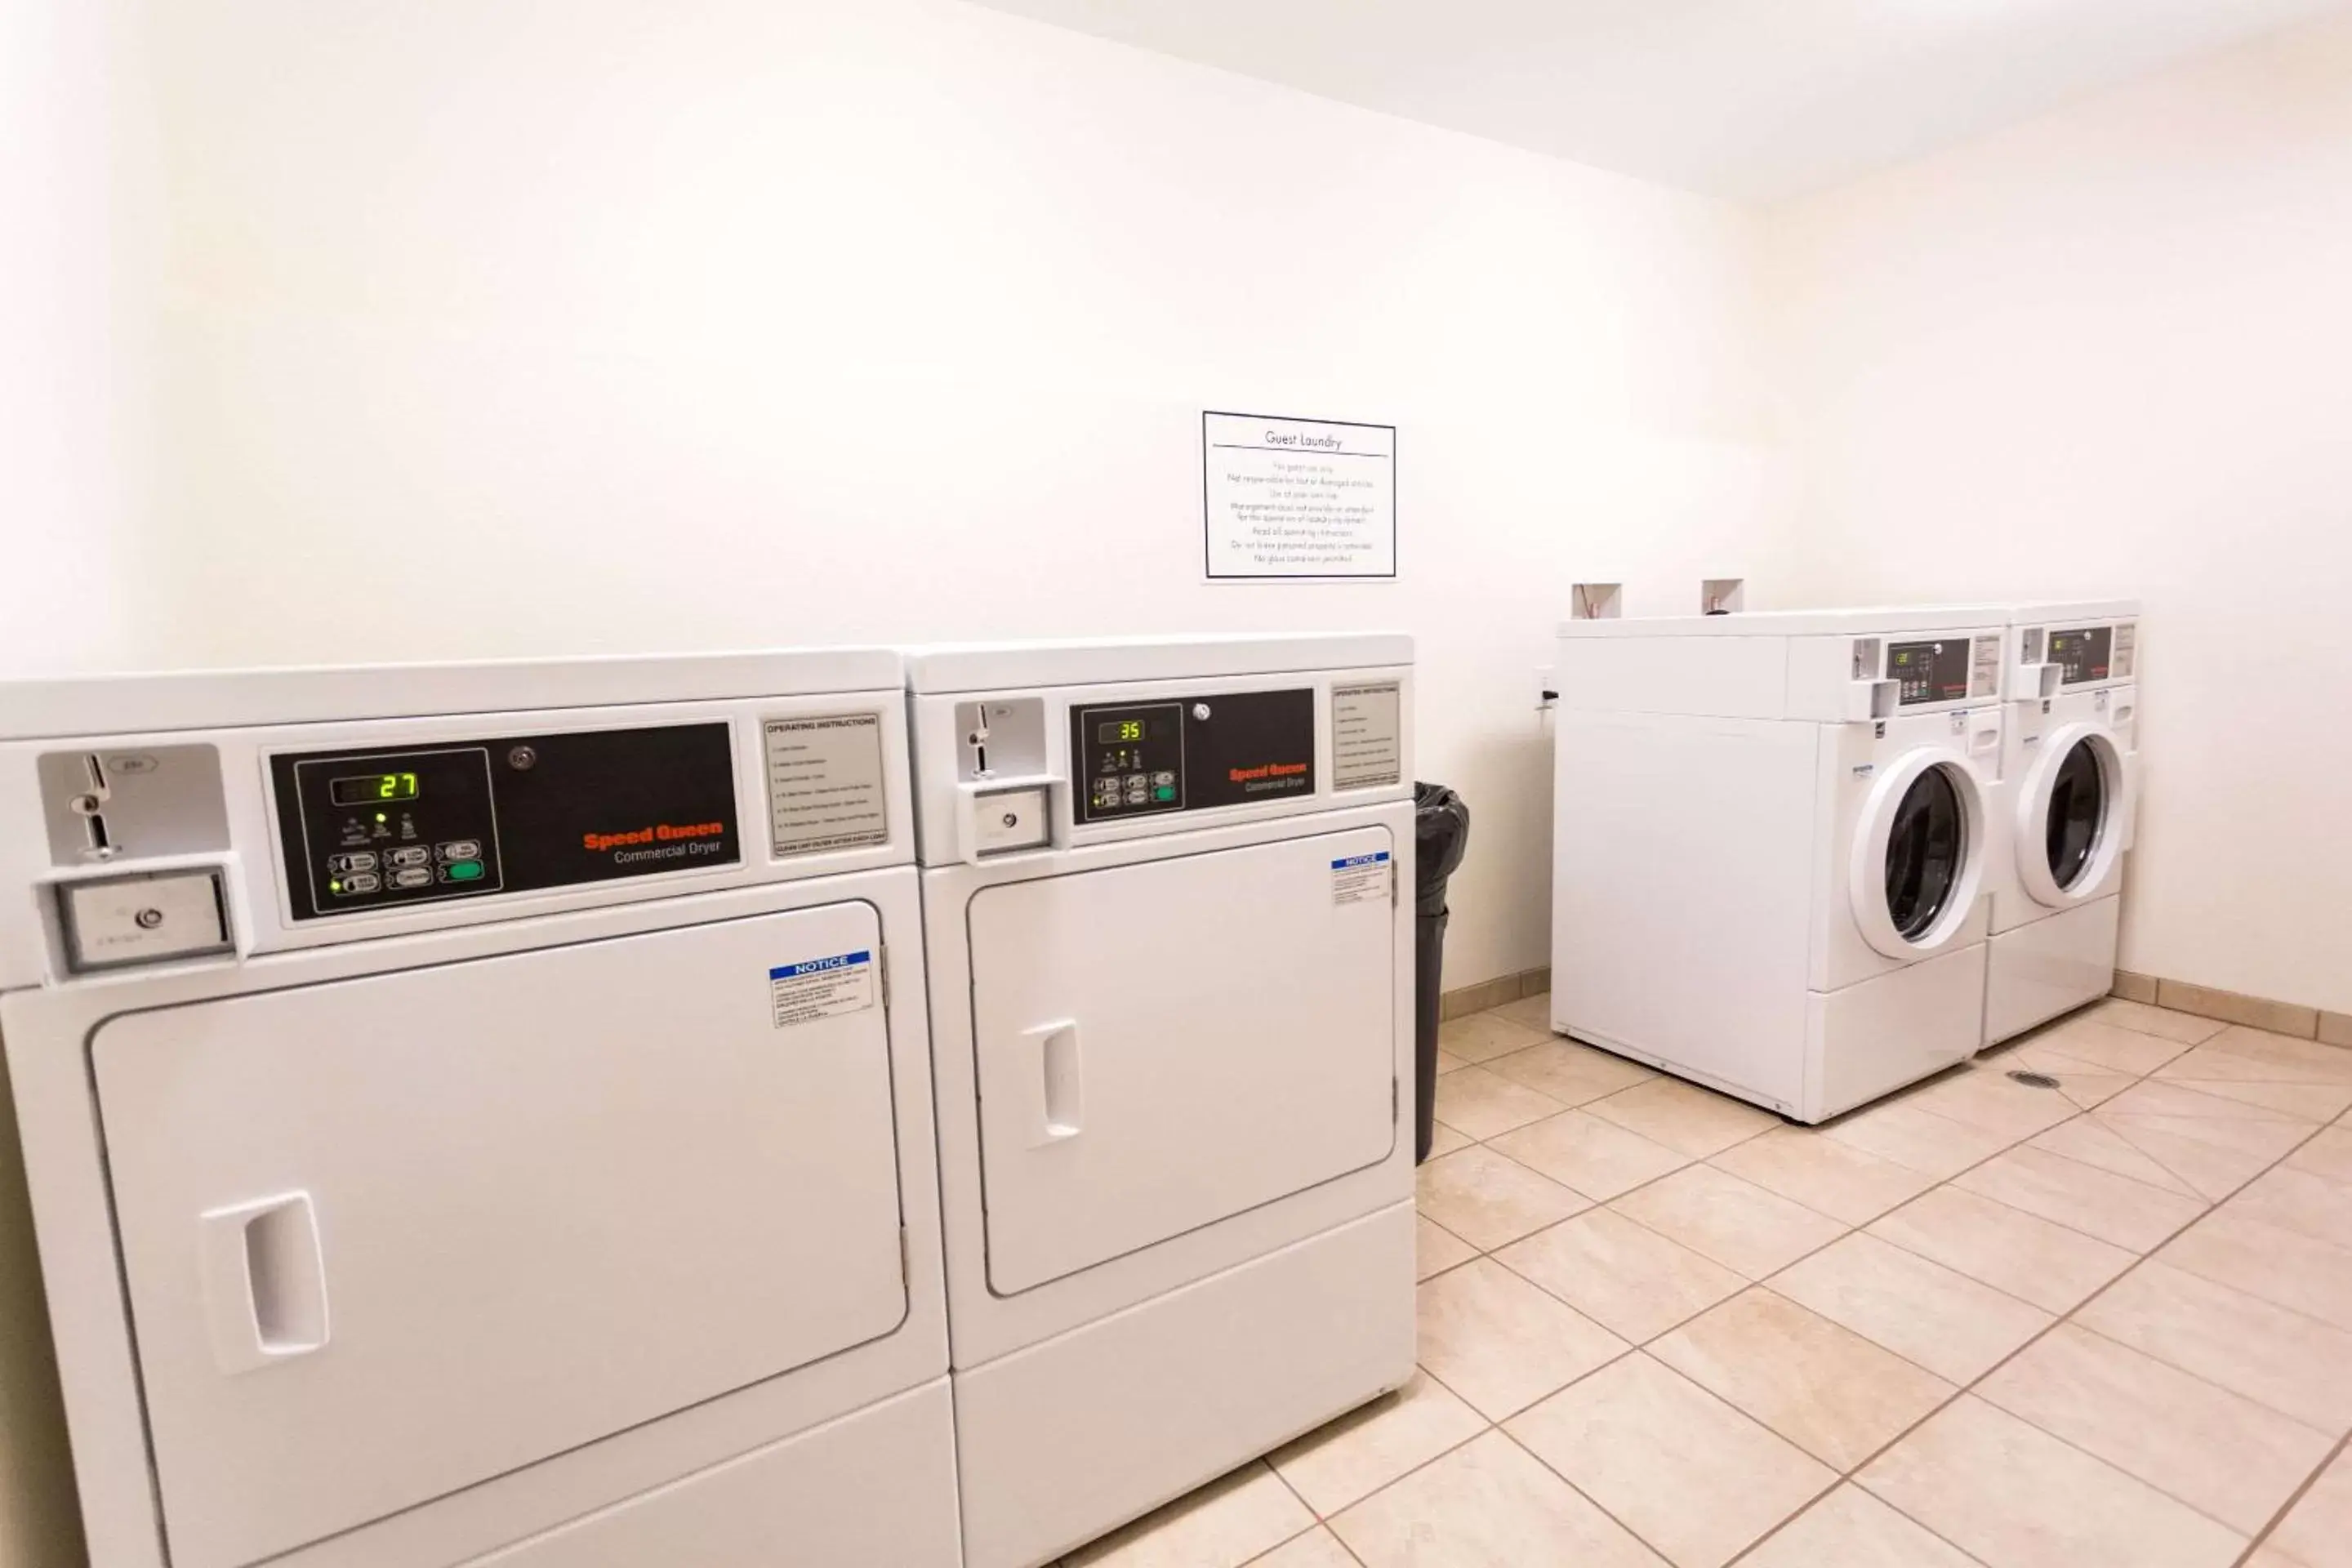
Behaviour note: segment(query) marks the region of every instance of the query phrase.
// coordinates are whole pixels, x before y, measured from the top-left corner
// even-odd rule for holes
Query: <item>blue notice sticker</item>
[[[772,968],[768,973],[772,980],[786,979],[803,975],[841,969],[871,962],[871,951],[859,951],[854,952]]]
[[[772,967],[769,973],[773,1026],[782,1028],[871,1007],[876,1000],[875,965],[870,949]]]
[[[1332,900],[1335,907],[1388,899],[1391,895],[1391,854],[1385,850],[1333,859],[1330,863]]]

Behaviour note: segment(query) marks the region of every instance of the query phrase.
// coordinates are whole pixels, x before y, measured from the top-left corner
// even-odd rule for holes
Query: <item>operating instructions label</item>
[[[884,763],[881,714],[871,711],[768,720],[764,726],[774,855],[780,857],[814,854],[885,844],[888,836],[883,784]]]
[[[774,967],[769,971],[773,1026],[782,1028],[858,1011],[873,1005],[876,996],[874,953],[869,949]]]
[[[1335,907],[1389,899],[1392,865],[1390,851],[1381,851],[1334,859],[1330,862],[1332,900]]]
[[[1398,784],[1402,777],[1402,703],[1399,681],[1333,687],[1332,695],[1332,780],[1334,788],[1341,790]]]

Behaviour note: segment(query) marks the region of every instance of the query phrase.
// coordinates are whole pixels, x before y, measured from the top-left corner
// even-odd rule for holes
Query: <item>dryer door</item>
[[[170,1559],[179,1568],[222,1568],[266,1558],[889,1333],[905,1314],[888,1043],[874,967],[881,936],[872,905],[852,902],[121,1016],[99,1027],[91,1046]],[[828,990],[772,969],[864,952]]]
[[[999,1293],[1017,1293],[1383,1160],[1396,1138],[1395,913],[1389,879],[1370,876],[1392,847],[1386,828],[1370,828],[986,887],[969,904],[976,1076],[979,1082],[990,1285]]]

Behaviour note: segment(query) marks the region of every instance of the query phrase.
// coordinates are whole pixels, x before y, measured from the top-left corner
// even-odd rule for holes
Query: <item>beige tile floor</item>
[[[1435,1153],[1419,1173],[1421,1370],[1411,1386],[1255,1462],[1066,1560],[1100,1568],[2352,1568],[2352,1051],[2112,1000],[1826,1128],[1807,1129],[1547,1033],[1548,998],[1532,998],[1445,1026]],[[2056,1089],[2018,1085],[2006,1073],[2027,1067],[2058,1078]]]

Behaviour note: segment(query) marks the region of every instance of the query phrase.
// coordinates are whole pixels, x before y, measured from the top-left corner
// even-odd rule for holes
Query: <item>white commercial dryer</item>
[[[2002,773],[2013,832],[2014,866],[1995,889],[1987,986],[1986,1042],[2000,1041],[2106,994],[2114,984],[2124,858],[2132,844],[2138,787],[2136,682],[2138,605],[2131,600],[2022,605],[2009,612],[2008,710]]]
[[[925,1006],[899,658],[867,651],[125,678],[0,688],[0,1009],[84,1522],[94,1568],[772,1567],[781,1562],[954,1568],[959,1552]]]
[[[1823,1120],[1969,1058],[1981,1043],[1988,877],[2007,853],[1999,793],[2002,619],[1997,609],[1955,608],[1569,621],[1559,637],[1552,1010],[1555,1028],[1810,1122]]]
[[[1398,636],[947,648],[909,654],[965,1543],[973,1568],[1039,1564],[1409,1379],[1413,1363],[1412,642]]]

